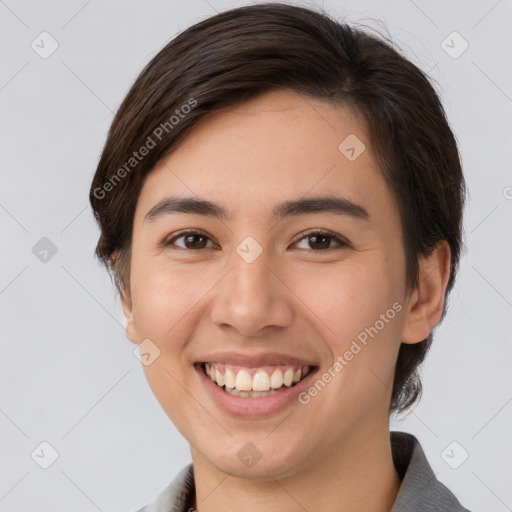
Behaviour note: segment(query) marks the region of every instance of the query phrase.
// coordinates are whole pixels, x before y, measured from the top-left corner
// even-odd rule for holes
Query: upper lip
[[[271,353],[252,354],[252,355],[234,352],[217,352],[205,355],[196,361],[198,363],[219,363],[250,367],[259,367],[269,365],[311,366],[317,365],[309,360],[296,357],[288,354],[275,352]]]

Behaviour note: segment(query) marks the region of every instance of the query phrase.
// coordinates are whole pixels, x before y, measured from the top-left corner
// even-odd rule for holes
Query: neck
[[[401,484],[392,459],[389,429],[381,429],[373,432],[361,431],[354,435],[347,436],[347,441],[336,449],[330,448],[328,453],[316,454],[315,462],[284,478],[265,480],[259,480],[230,476],[220,471],[197,452],[192,451],[196,491],[194,509],[200,512],[223,512],[227,510],[242,510],[249,512],[265,510],[269,512],[295,512],[299,510],[348,511],[371,510],[375,512],[390,512]]]

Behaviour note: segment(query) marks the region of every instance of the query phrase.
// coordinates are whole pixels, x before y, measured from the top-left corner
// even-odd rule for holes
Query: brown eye
[[[308,233],[300,233],[304,236],[296,243],[299,243],[306,239],[307,247],[304,248],[309,251],[324,252],[333,249],[347,247],[350,245],[338,236],[330,232],[318,231],[319,230]],[[336,245],[331,246],[332,241],[335,241]]]
[[[208,241],[211,241],[208,236],[200,232],[196,231],[186,231],[179,234],[171,239],[165,243],[166,246],[173,245],[185,249],[190,249],[192,250],[209,248],[207,246]],[[175,242],[181,239],[183,240],[183,245],[177,244]]]
[[[191,235],[187,235],[184,237],[185,245],[188,248],[204,248],[206,245],[206,239],[207,238],[202,235],[198,234],[195,234]]]
[[[325,249],[329,248],[331,240],[332,237],[331,237],[324,235],[312,235],[308,237],[309,239],[310,246],[312,246],[312,248]]]

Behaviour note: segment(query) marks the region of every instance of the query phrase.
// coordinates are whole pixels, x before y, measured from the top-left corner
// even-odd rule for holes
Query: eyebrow
[[[287,201],[276,205],[272,211],[272,218],[277,221],[286,217],[314,213],[333,213],[351,217],[362,220],[369,220],[370,216],[366,208],[345,198],[329,195]],[[195,197],[184,197],[172,196],[161,200],[148,211],[144,218],[144,222],[151,222],[163,216],[177,213],[202,215],[214,217],[224,220],[231,220],[232,216],[226,208],[219,204]]]

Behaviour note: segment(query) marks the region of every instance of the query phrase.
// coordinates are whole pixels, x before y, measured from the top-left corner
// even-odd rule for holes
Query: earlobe
[[[417,287],[411,294],[407,302],[402,338],[402,343],[413,344],[423,341],[430,333],[440,320],[442,315],[446,288],[450,275],[451,251],[447,242],[443,239],[435,247],[429,256],[420,259],[420,275]]]

